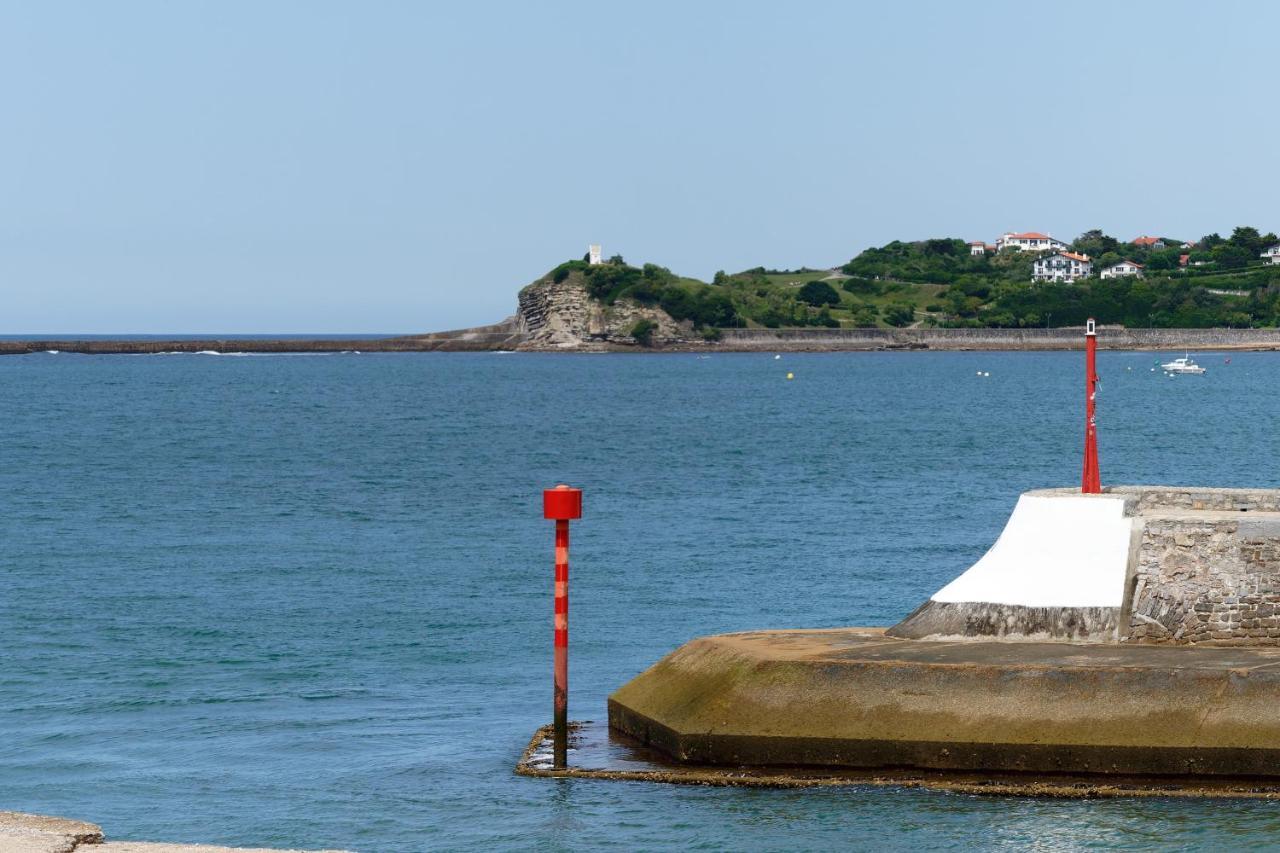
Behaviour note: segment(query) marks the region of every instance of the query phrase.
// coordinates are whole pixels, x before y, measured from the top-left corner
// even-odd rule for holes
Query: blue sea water
[[[381,851],[453,849],[918,849],[1272,846],[1280,829],[1280,803],[1146,799],[1075,801],[975,797],[898,789],[745,790],[515,777],[511,769],[534,729],[550,719],[551,528],[540,516],[540,489],[565,480],[585,489],[585,517],[573,527],[571,717],[602,720],[606,694],[669,651],[698,634],[759,628],[891,624],[968,565],[993,541],[1021,490],[1078,483],[1082,432],[1083,360],[1078,353],[870,353],[694,356],[427,354],[238,357],[29,355],[0,358],[0,637],[0,807],[96,820],[114,837]],[[1155,353],[1101,353],[1100,441],[1103,481],[1275,486],[1280,482],[1280,354],[1201,355],[1207,376],[1169,378],[1152,369]]]

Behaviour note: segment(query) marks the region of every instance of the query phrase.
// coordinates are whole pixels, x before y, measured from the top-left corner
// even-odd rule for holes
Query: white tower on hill
[[[602,248],[600,244],[589,244],[588,261],[590,265],[600,265],[602,262]]]

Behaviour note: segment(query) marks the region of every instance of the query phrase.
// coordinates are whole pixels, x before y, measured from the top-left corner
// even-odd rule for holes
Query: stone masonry
[[[1195,517],[1159,516],[1146,519],[1136,569],[1127,642],[1226,645],[1280,645],[1280,514],[1267,513],[1241,519],[1238,512],[1198,512]]]
[[[1123,643],[1227,646],[1238,645],[1280,646],[1280,490],[1133,486],[1115,486],[1105,491],[1132,496],[1132,510],[1140,530],[1140,545],[1131,558],[1128,603],[1118,639]]]

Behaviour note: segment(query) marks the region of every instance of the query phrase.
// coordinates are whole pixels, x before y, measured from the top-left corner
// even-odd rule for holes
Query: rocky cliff
[[[518,348],[524,350],[603,350],[626,346],[641,346],[631,332],[642,319],[652,324],[648,346],[657,347],[690,343],[699,339],[689,322],[678,322],[659,307],[642,305],[625,297],[610,305],[604,305],[590,297],[579,275],[573,274],[558,283],[548,278],[540,280],[519,291],[515,331],[523,338]]]

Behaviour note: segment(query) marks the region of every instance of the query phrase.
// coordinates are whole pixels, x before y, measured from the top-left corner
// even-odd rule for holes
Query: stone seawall
[[[990,350],[1064,350],[1083,349],[1083,328],[1041,329],[806,329],[784,330],[758,329],[725,329],[717,349],[750,351],[761,350],[808,350],[821,351],[895,349]],[[1147,350],[1280,349],[1280,329],[1132,329],[1101,327],[1098,333],[1099,347],[1104,349]]]

